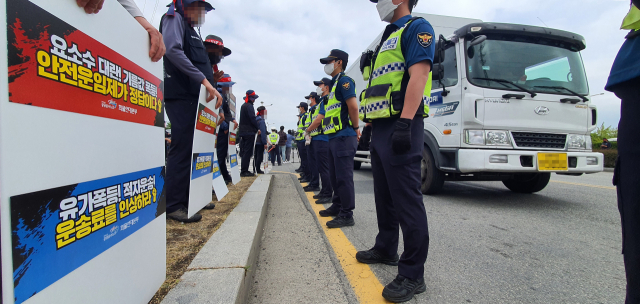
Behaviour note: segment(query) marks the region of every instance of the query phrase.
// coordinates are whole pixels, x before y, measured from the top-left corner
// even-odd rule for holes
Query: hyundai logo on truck
[[[546,107],[542,106],[540,106],[535,109],[535,113],[539,115],[548,115],[550,111],[550,109]]]

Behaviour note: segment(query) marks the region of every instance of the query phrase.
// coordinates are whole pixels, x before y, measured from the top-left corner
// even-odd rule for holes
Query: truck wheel
[[[362,162],[358,161],[354,161],[354,170],[359,170],[361,168]]]
[[[544,189],[548,184],[550,180],[550,173],[535,173],[531,174],[517,174],[511,179],[503,181],[503,184],[509,189],[514,192],[519,193],[533,193],[538,192]]]
[[[441,171],[436,167],[435,160],[429,147],[425,146],[422,153],[423,154],[423,158],[421,162],[421,192],[424,194],[435,194],[439,193],[442,189],[445,179],[445,173]]]

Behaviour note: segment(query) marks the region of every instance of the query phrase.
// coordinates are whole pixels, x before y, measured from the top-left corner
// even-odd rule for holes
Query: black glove
[[[408,152],[411,148],[411,126],[412,120],[410,119],[399,118],[395,124],[395,128],[394,132],[392,136],[392,148],[395,154],[404,154]]]

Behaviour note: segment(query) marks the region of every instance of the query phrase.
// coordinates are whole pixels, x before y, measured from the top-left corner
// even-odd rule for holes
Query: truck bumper
[[[460,149],[457,156],[458,164],[458,170],[462,173],[487,172],[539,172],[537,159],[538,153],[550,152],[555,153],[551,151],[533,151],[511,150],[488,150]],[[588,152],[557,152],[560,153],[567,153],[569,159],[576,157],[577,161],[575,168],[569,167],[568,171],[543,171],[546,172],[574,173],[595,173],[603,171],[604,157],[602,153]],[[493,155],[506,155],[508,159],[506,163],[497,163],[489,161]],[[532,167],[528,166],[524,166],[521,160],[521,156],[527,156],[532,157]],[[587,165],[587,157],[593,157],[597,158],[597,165]]]

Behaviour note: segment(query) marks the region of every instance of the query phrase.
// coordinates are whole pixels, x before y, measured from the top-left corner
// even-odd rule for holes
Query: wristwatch
[[[355,130],[358,130],[359,128],[359,126],[353,126],[354,131]]]

